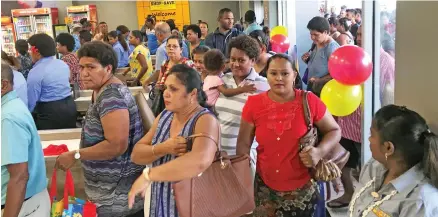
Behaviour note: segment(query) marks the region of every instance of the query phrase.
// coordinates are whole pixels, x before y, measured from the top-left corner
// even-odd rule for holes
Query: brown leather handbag
[[[208,169],[196,177],[180,181],[172,185],[179,216],[182,217],[238,217],[255,210],[254,193],[252,179],[250,168],[250,158],[248,155],[232,156],[227,156],[226,152],[222,152],[220,144],[210,135],[200,134],[195,134],[187,138],[206,137],[212,139],[216,144],[218,148],[215,159]]]
[[[338,178],[341,176],[341,171],[349,159],[350,153],[338,143],[337,143],[334,148],[319,161],[315,168],[311,168],[311,173],[313,178],[318,181],[324,181],[328,182]],[[311,113],[309,105],[307,96],[308,92],[304,90],[303,95],[303,107],[305,118],[306,123],[308,127],[308,131],[300,140],[300,153],[306,146],[317,146],[318,142],[318,138],[317,129],[313,125],[311,121]]]

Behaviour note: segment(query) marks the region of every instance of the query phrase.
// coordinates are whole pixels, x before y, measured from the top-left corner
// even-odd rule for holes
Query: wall
[[[434,1],[426,1],[422,2],[418,1],[397,1],[396,12],[396,21],[397,25],[396,34],[396,62],[395,85],[395,103],[399,105],[404,105],[420,113],[428,121],[435,133],[438,133],[438,101],[435,94],[438,80],[438,76],[436,64],[436,50],[438,50],[438,44],[434,42],[438,33],[438,28],[431,28],[430,21],[430,15],[435,14],[438,7],[438,2]],[[411,34],[420,32],[428,34]]]
[[[136,1],[73,1],[73,5],[82,5],[93,4],[97,6],[97,11],[98,21],[105,21],[108,25],[110,31],[115,29],[118,25],[126,25],[130,30],[138,29],[138,21],[137,16]]]
[[[209,25],[209,31],[211,32],[215,30],[218,26],[217,22],[217,18],[219,10],[223,8],[228,8],[232,10],[234,15],[235,21],[237,21],[240,19],[239,14],[240,13],[239,6],[239,1],[190,1],[189,4],[190,9],[191,23],[198,23],[198,20],[206,21]]]

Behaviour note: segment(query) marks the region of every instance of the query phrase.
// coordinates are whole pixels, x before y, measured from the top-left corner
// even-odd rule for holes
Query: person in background
[[[266,36],[270,37],[270,28],[268,26],[264,26],[262,30],[265,34]]]
[[[86,30],[87,31],[91,34],[92,34],[92,28],[93,28],[91,23],[89,23],[91,22],[86,19],[88,18],[82,18],[80,22],[80,23],[82,26],[82,30]],[[97,31],[97,30],[98,29],[94,30]]]
[[[311,123],[320,130],[323,136],[317,147],[307,147],[300,151],[300,140],[308,131],[308,126],[305,120],[303,101],[303,96],[306,92],[294,88],[294,82],[298,73],[292,60],[285,54],[275,54],[267,63],[268,72],[266,77],[271,88],[266,92],[253,96],[249,96],[243,108],[239,134],[237,140],[237,154],[250,154],[255,137],[258,143],[257,152],[257,170],[255,180],[255,197],[256,207],[253,214],[260,217],[283,216],[291,216],[312,217],[317,207],[319,191],[316,182],[311,179],[309,168],[313,167],[327,154],[331,151],[340,140],[341,132],[338,125],[321,100],[311,92],[306,95],[311,115]]]
[[[79,37],[81,29],[82,31],[82,26],[79,24],[74,24],[72,28],[71,34],[74,38],[75,42],[75,45],[73,51],[74,53],[78,51],[77,50],[80,48],[81,42],[80,44],[80,39]]]
[[[112,31],[108,33],[108,41],[110,45],[112,45],[113,48],[118,58],[118,68],[126,67],[128,65],[129,53],[129,47],[123,35],[120,31],[116,30],[118,31]]]
[[[438,164],[436,160],[438,156],[438,136],[431,131],[424,118],[417,113],[403,106],[387,105],[376,112],[372,121],[371,132],[369,139],[372,158],[362,169],[361,175],[348,211],[348,215],[353,217],[368,216],[433,217],[438,216]]]
[[[230,41],[229,47],[228,47],[230,55],[230,65],[231,73],[226,73],[222,78],[227,88],[234,88],[241,87],[248,84],[253,85],[257,90],[252,94],[245,93],[232,97],[226,97],[225,95],[221,94],[216,102],[215,109],[218,114],[218,118],[221,124],[222,135],[221,133],[222,150],[226,151],[230,155],[235,155],[241,117],[243,107],[249,96],[269,90],[269,86],[265,78],[259,75],[253,68],[256,60],[259,55],[260,49],[258,43],[250,37],[244,34],[243,34]],[[250,155],[251,159],[251,169],[254,175],[255,171],[257,154],[256,149],[258,143],[254,141]]]
[[[72,96],[69,79],[70,75],[70,70],[67,64],[61,60],[55,59],[56,49],[55,43],[51,36],[43,33],[31,36],[28,40],[30,47],[30,53],[34,65],[29,74],[27,82],[28,88],[28,108],[33,113],[36,125],[38,130],[51,129],[75,128],[77,115],[76,105]]]
[[[73,36],[67,33],[60,33],[56,38],[57,47],[57,51],[62,55],[61,61],[62,60],[69,66],[70,72],[70,84],[78,84],[81,89],[82,87],[80,80],[80,70],[79,61],[77,57],[73,52],[74,47],[75,43]]]
[[[204,64],[207,71],[208,75],[205,79],[203,85],[203,89],[207,96],[207,105],[214,107],[218,98],[222,94],[227,97],[232,97],[240,94],[247,93],[251,93],[257,90],[254,85],[250,84],[246,84],[242,86],[235,88],[228,88],[226,87],[222,78],[224,74],[223,72],[225,68],[226,60],[225,55],[221,53],[221,51],[217,49],[213,49],[204,54]]]
[[[187,40],[187,27],[190,25],[184,25],[183,27],[183,31],[182,31],[184,38],[184,40]]]
[[[28,52],[29,48],[27,41],[22,39],[20,39],[15,42],[15,48],[19,55],[18,54],[18,58],[20,62],[20,66],[21,66],[19,71],[23,74],[24,77],[27,81],[28,74],[32,67],[32,60]]]
[[[263,29],[256,21],[256,16],[254,11],[252,10],[248,10],[245,14],[245,23],[247,24],[247,28],[244,31],[244,33],[248,35],[253,31],[257,30],[261,30]]]
[[[108,42],[108,26],[106,22],[100,22],[97,27],[97,30],[94,36],[93,40],[98,40],[106,42]]]
[[[209,31],[208,27],[208,23],[204,21],[200,21],[202,22],[198,22],[200,23],[198,24],[201,30],[201,40],[205,40],[207,35],[208,35],[208,31]]]
[[[131,72],[131,78],[135,79],[133,83],[136,85],[144,84],[147,79],[152,75],[153,69],[151,56],[148,48],[144,46],[142,42],[143,34],[138,30],[133,30],[130,34],[129,39],[129,43],[135,47],[135,48],[129,57],[129,67],[124,73],[125,76],[129,72]]]
[[[223,54],[228,57],[227,48],[229,43],[232,38],[236,37],[243,33],[232,27],[234,24],[234,16],[232,11],[228,8],[224,8],[219,11],[217,20],[220,26],[213,32],[207,35],[205,41],[205,45],[213,49],[213,48],[221,50]]]
[[[329,36],[330,26],[327,20],[322,17],[317,16],[311,19],[308,23],[307,28],[309,29],[311,38],[313,42],[316,46],[311,53],[305,53],[302,57],[303,61],[307,62],[308,74],[309,81],[308,90],[314,93],[319,96],[323,86],[331,79],[328,69],[328,60],[330,56],[339,46],[339,44]]]
[[[1,56],[2,62],[6,63],[12,68],[13,72],[13,89],[21,100],[27,105],[28,104],[27,89],[27,85],[26,80],[23,75],[19,72],[16,70],[20,68],[20,66],[18,60],[14,57],[6,55],[8,54],[2,50],[1,52]]]
[[[186,42],[188,49],[188,54],[189,58],[193,59],[192,53],[194,49],[201,45],[204,45],[204,40],[201,39],[202,34],[201,31],[200,27],[197,25],[194,24],[187,26],[187,37],[186,35],[187,40]]]
[[[178,181],[196,177],[210,167],[215,157],[219,142],[220,132],[218,121],[207,107],[205,94],[202,90],[201,81],[198,73],[192,68],[183,64],[178,64],[170,69],[168,78],[165,83],[166,88],[163,95],[166,103],[166,108],[155,120],[150,130],[135,146],[132,155],[132,161],[141,165],[147,165],[152,164],[152,166],[145,169],[132,186],[129,194],[129,206],[133,202],[136,196],[142,194],[151,184],[150,211],[150,217],[178,217],[178,210],[176,206],[172,188],[173,183]],[[198,137],[193,139],[191,150],[187,150],[186,138],[191,135],[199,135],[200,133],[207,137]],[[195,200],[200,195],[194,195]]]
[[[257,41],[260,48],[260,53],[254,65],[254,70],[259,74],[264,77],[266,77],[267,76],[266,71],[266,65],[268,61],[268,59],[273,55],[269,53],[268,52],[269,42],[269,38],[267,35],[266,36],[262,30],[253,30],[249,35],[249,36]]]
[[[194,49],[193,52],[192,57],[193,55],[193,60],[195,69],[200,73],[201,81],[204,81],[208,74],[207,70],[205,68],[204,61],[204,57],[205,53],[209,51],[210,49],[209,47],[201,45]]]
[[[14,90],[14,75],[10,66],[2,62],[1,67],[1,172],[1,202],[2,216],[35,217],[46,216],[50,216],[51,207],[49,195],[47,189],[46,168],[40,138],[35,124],[26,104],[21,101]]]
[[[129,38],[130,32],[129,28],[124,25],[119,25],[118,27],[117,25],[116,31],[120,32],[123,37],[123,38],[126,42],[126,43],[129,47],[129,56],[135,48],[135,46],[130,44],[129,42]],[[142,41],[143,43],[143,40]]]
[[[84,45],[78,52],[81,69],[81,79],[85,88],[93,90],[92,101],[84,120],[80,145],[80,149],[63,153],[56,159],[56,167],[65,170],[70,168],[80,159],[84,174],[85,191],[89,200],[97,205],[97,216],[102,217],[143,217],[143,200],[139,198],[135,203],[132,209],[128,208],[127,196],[130,188],[135,180],[141,173],[144,167],[132,163],[131,156],[134,146],[144,134],[144,130],[136,101],[130,91],[114,74],[117,67],[117,56],[109,44],[99,41],[94,41]]]
[[[157,37],[155,33],[156,17],[152,15],[148,15],[143,26],[140,31],[146,35],[147,39],[147,46],[150,51],[151,55],[155,55],[158,48],[159,44]]]
[[[357,13],[355,9],[347,9],[347,14],[346,18],[351,22],[350,26],[350,31],[353,37],[353,41],[356,38],[359,25],[359,24],[356,23],[356,19]]]
[[[362,9],[358,8],[355,9],[356,13],[355,19],[356,25],[357,23],[359,27],[362,23]]]
[[[340,33],[340,34],[336,39],[337,43],[341,46],[346,45],[353,45],[355,44],[354,39],[354,37],[350,31],[351,23],[351,21],[346,18],[340,18],[338,22],[337,29]]]
[[[161,43],[157,50],[156,55],[155,68],[152,76],[151,76],[147,79],[143,85],[145,87],[149,85],[154,82],[157,82],[161,71],[161,66],[169,59],[166,46],[167,44],[167,40],[171,35],[171,29],[169,25],[165,22],[160,22],[155,25],[155,33],[158,40]],[[182,49],[182,55],[183,57],[188,58],[188,50],[187,45],[183,42]]]
[[[80,44],[81,46],[85,44],[86,42],[90,42],[92,39],[92,35],[89,31],[85,30],[81,30],[79,36],[80,40]]]
[[[330,38],[331,36],[334,40],[338,40],[337,39],[341,33],[338,31],[337,27],[339,24],[339,20],[335,17],[330,17],[328,20],[330,27]]]
[[[347,14],[346,9],[347,11],[346,6],[344,9],[342,6],[339,14],[337,17],[338,19],[343,18],[347,16]]]

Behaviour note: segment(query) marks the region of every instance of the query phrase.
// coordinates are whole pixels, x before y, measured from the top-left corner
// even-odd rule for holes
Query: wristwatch
[[[151,181],[149,175],[150,171],[150,167],[146,167],[143,171],[143,175],[144,177],[147,181]]]
[[[81,156],[79,150],[80,149],[76,150],[75,155],[74,153],[74,158],[77,160],[79,160]]]

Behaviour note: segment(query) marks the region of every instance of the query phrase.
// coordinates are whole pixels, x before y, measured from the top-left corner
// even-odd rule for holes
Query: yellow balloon
[[[288,36],[288,32],[286,27],[282,26],[277,26],[273,28],[270,33],[270,37],[274,37],[272,36],[279,34],[286,36]]]
[[[360,105],[362,100],[362,90],[361,85],[353,85],[351,86],[342,84],[333,79],[327,83],[323,88],[321,92],[321,99],[327,107],[330,113],[336,116],[340,117],[349,115],[353,113]]]

